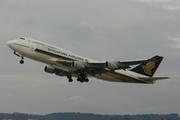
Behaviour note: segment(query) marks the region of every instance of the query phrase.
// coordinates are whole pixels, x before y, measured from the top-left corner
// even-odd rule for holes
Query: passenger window
[[[25,40],[25,38],[21,38],[19,39]]]

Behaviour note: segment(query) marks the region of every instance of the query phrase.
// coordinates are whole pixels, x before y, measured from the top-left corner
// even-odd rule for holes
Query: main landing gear
[[[81,83],[86,82],[90,81],[89,80],[85,74],[82,74],[78,73],[78,76],[77,81],[80,81]]]
[[[71,75],[68,75],[67,77],[69,82],[72,82],[73,80]]]
[[[24,57],[22,55],[21,57],[20,64],[23,64],[24,63],[24,59],[23,61]]]
[[[78,73],[77,76],[77,81],[82,82],[80,83],[87,82],[89,81],[88,77],[84,74],[82,74]],[[71,75],[67,75],[68,80],[69,82],[73,82],[72,76]]]

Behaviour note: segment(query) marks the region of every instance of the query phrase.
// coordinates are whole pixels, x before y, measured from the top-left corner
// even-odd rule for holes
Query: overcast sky
[[[157,114],[180,113],[180,71],[179,67],[180,57],[180,0],[91,0],[87,1],[83,0],[33,0],[29,1],[23,0],[0,0],[0,53],[1,57],[0,66],[0,112],[18,112],[38,114],[46,114],[54,112],[77,112],[103,114],[148,114],[153,113]],[[53,44],[71,51],[82,56],[98,60],[128,60],[150,58],[155,55],[163,55],[164,59],[155,76],[169,76],[173,79],[158,81],[152,85],[121,83],[115,83],[107,82],[91,78],[89,83],[80,83],[75,80],[73,83],[69,83],[66,77],[59,77],[44,72],[44,68],[45,64],[39,63],[25,58],[25,64],[19,65],[20,58],[14,55],[12,51],[6,45],[7,41],[22,37],[22,36],[32,38]]]

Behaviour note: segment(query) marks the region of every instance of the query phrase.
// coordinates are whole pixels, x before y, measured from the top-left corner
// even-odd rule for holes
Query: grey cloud
[[[153,5],[157,7],[160,7],[170,10],[174,11],[172,10],[176,10],[180,9],[180,2],[177,0],[138,0],[136,1],[145,2],[149,4]]]

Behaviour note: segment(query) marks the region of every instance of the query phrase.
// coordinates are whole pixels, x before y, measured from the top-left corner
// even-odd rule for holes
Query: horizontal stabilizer
[[[139,79],[146,81],[153,81],[157,80],[170,79],[170,77],[140,77]]]

